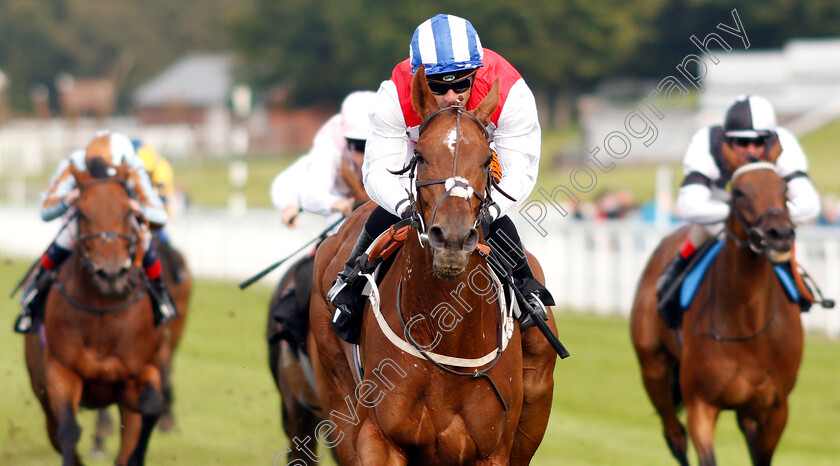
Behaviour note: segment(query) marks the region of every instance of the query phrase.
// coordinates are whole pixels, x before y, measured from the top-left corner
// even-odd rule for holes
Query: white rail
[[[638,279],[651,253],[668,230],[635,223],[613,222],[582,222],[568,219],[553,222],[545,238],[525,223],[519,224],[519,231],[527,248],[536,254],[545,270],[547,284],[560,306],[600,314],[629,314]],[[278,214],[269,210],[252,210],[241,216],[231,216],[225,211],[191,210],[184,216],[172,220],[168,230],[175,245],[186,254],[193,273],[197,276],[241,281],[290,253],[316,235],[325,225],[323,220],[311,216],[303,217],[300,228],[292,231],[281,227]],[[34,258],[44,250],[59,228],[58,222],[42,223],[35,206],[23,207],[0,206],[0,255]],[[815,227],[798,229],[797,252],[799,260],[817,280],[827,297],[840,298],[840,229]],[[840,338],[840,310],[826,311],[816,306],[808,313],[803,315],[803,322],[809,331],[824,334],[831,338]],[[278,270],[260,282],[266,285],[275,284],[282,270]]]

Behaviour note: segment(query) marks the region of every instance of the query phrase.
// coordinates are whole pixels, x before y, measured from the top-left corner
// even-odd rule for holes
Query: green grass
[[[175,361],[176,414],[181,431],[170,434],[154,433],[150,446],[147,464],[164,465],[199,464],[268,464],[276,451],[289,445],[280,428],[279,401],[267,367],[262,327],[270,289],[258,286],[243,293],[231,283],[197,281],[185,337]],[[573,356],[557,363],[555,397],[548,429],[533,465],[674,465],[662,438],[659,421],[643,391],[625,319],[562,312],[557,315],[561,338]],[[798,383],[792,396],[789,422],[775,458],[778,465],[834,465],[840,456],[840,445],[837,441],[837,414],[840,410],[840,374],[835,365],[840,344],[809,335]],[[21,465],[58,464],[59,458],[47,441],[41,409],[30,389],[22,354],[22,339],[9,330],[18,309],[13,300],[4,299],[0,301],[0,328],[7,333],[0,340],[0,369],[3,391],[0,401],[0,464]],[[717,427],[717,451],[719,464],[748,464],[747,450],[730,412],[722,415]],[[0,259],[0,290],[9,290],[25,268],[26,263]],[[91,412],[84,412],[80,420],[83,430],[80,451],[89,451],[94,420]],[[114,453],[118,442],[112,437],[107,447]],[[93,465],[106,465],[111,461],[87,461]]]
[[[173,161],[173,170],[175,174],[176,186],[180,187],[186,191],[190,203],[201,206],[218,207],[227,205],[228,199],[233,190],[229,181],[229,159],[213,158],[196,158],[182,161]],[[295,161],[298,155],[272,156],[247,156],[245,160],[248,168],[248,177],[244,192],[248,206],[255,207],[271,207],[270,186],[275,176]]]

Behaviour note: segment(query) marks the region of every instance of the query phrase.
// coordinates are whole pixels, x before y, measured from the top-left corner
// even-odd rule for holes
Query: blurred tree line
[[[410,2],[359,0],[196,0],[185,2],[161,0],[0,0],[0,67],[12,79],[11,100],[15,107],[26,108],[29,86],[36,81],[51,85],[58,72],[67,71],[78,77],[108,75],[121,66],[131,65],[122,96],[187,52],[234,50],[243,60],[242,77],[261,89],[280,84],[291,86],[294,105],[302,106],[325,101],[335,104],[352,89],[376,89],[397,62],[407,57],[410,37],[418,23],[440,12],[449,12],[469,19],[478,31],[484,46],[498,51],[517,67],[543,102],[571,103],[571,97],[608,77],[663,77],[671,73],[686,54],[697,52],[688,39],[693,34],[703,38],[720,23],[732,25],[731,9],[737,8],[753,49],[779,47],[790,38],[840,35],[840,3],[836,0],[767,0],[763,2],[723,0],[534,0],[516,6],[507,0],[429,0]]]
[[[54,90],[56,76],[64,71],[78,78],[113,76],[118,79],[124,105],[130,91],[189,51],[229,49],[229,23],[234,12],[239,10],[251,0],[193,0],[189,1],[153,0],[0,0],[0,68],[10,79],[9,97],[14,108],[25,110],[30,109],[29,92],[33,84],[42,84]]]

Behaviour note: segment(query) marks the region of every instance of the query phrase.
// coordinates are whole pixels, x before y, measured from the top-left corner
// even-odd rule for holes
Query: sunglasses
[[[356,139],[351,139],[347,138],[347,144],[350,151],[354,152],[365,153],[366,140]]]
[[[450,90],[454,91],[457,94],[463,93],[467,91],[472,87],[474,75],[468,77],[454,82],[445,82],[428,80],[427,82],[432,93],[436,95],[445,95]]]
[[[758,147],[765,146],[767,137],[757,137],[755,138],[732,138],[732,143],[737,146],[742,147],[749,147],[750,145],[754,145]]]

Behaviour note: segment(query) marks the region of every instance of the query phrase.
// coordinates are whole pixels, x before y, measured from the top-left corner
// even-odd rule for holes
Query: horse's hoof
[[[177,432],[179,430],[175,422],[173,417],[169,415],[162,415],[157,422],[157,426],[160,431],[169,433],[173,432]]]
[[[107,459],[108,455],[106,450],[102,447],[94,447],[89,454],[89,458],[96,460],[102,460]]]

